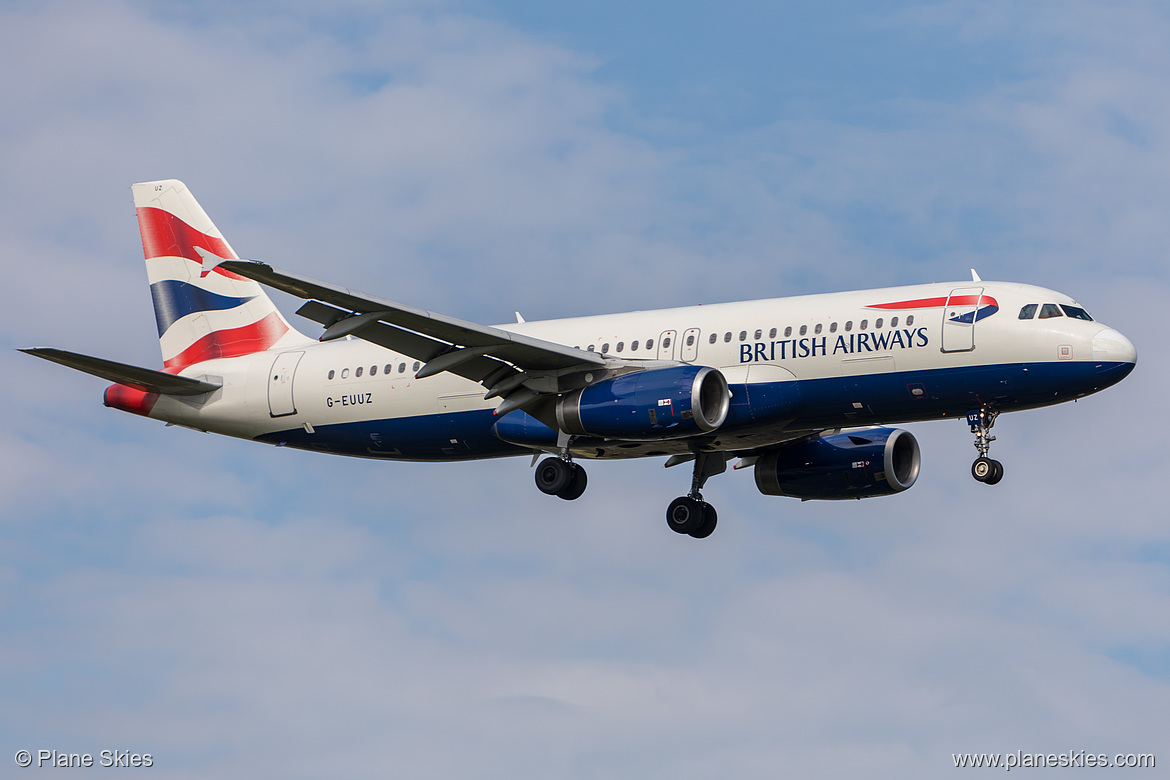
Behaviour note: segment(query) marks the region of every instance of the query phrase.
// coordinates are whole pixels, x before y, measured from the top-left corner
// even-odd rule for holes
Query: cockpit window
[[[1059,306],[1051,303],[1045,303],[1042,308],[1039,317],[1041,319],[1054,318],[1063,316]]]
[[[1026,305],[1020,310],[1019,319],[1024,320],[1031,320],[1035,315],[1039,304],[1032,303]]]
[[[1082,308],[1074,306],[1061,304],[1061,307],[1066,315],[1071,318],[1088,321],[1093,321],[1092,317]]]

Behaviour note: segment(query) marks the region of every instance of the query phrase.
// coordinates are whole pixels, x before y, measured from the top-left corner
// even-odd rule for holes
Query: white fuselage
[[[1134,363],[1134,348],[1119,333],[1094,321],[1065,316],[1018,318],[1027,304],[1078,305],[1066,295],[1036,286],[998,282],[957,282],[698,306],[503,325],[496,327],[621,359],[674,361],[718,368],[734,393],[797,382],[809,403],[807,419],[767,421],[728,430],[725,449],[748,449],[791,438],[791,432],[834,424],[844,427],[961,415],[974,397],[993,393],[997,367],[1002,367],[1008,394],[985,400],[1008,410],[1046,405],[1095,392],[1093,366]],[[361,427],[369,421],[420,420],[410,434],[442,439],[443,432],[426,433],[426,419],[443,426],[461,413],[494,410],[500,399],[484,400],[484,387],[448,372],[417,380],[418,361],[359,339],[352,338],[324,343],[312,342],[237,358],[211,360],[187,367],[181,374],[223,383],[221,389],[202,399],[162,396],[149,416],[197,429],[282,443],[281,432],[296,433],[290,444],[346,454],[423,459],[482,457],[524,453],[524,449],[480,448],[462,432],[448,436],[451,447],[420,450],[416,455],[381,440],[387,434]],[[678,450],[668,444],[586,454],[598,457],[656,454]],[[339,447],[337,436],[373,437],[373,446]],[[817,406],[816,398],[840,396],[840,409]],[[326,430],[337,431],[328,444],[314,445],[313,435]],[[874,379],[902,377],[894,389]],[[1029,374],[1044,377],[1044,387],[1032,386]],[[475,426],[490,429],[481,413]],[[898,399],[874,397],[892,392]]]

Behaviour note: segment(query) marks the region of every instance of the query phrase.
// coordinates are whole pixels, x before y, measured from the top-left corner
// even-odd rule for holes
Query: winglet
[[[972,279],[973,282],[983,282],[979,276],[974,268],[971,269]]]

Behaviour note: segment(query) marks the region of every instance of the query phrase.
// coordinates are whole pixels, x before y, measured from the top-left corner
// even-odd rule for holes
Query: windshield
[[[1066,315],[1071,318],[1088,321],[1093,321],[1093,318],[1082,308],[1075,306],[1061,304],[1061,307]]]

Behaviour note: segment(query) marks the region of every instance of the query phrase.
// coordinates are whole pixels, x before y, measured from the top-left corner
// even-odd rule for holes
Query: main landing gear
[[[1004,466],[998,461],[987,457],[989,451],[990,443],[997,438],[989,433],[999,413],[985,407],[967,413],[967,420],[970,425],[971,431],[975,436],[974,444],[978,451],[979,455],[973,463],[971,469],[972,475],[977,481],[990,485],[997,484],[1002,478],[1004,474]]]
[[[566,500],[575,500],[583,494],[587,485],[587,475],[584,468],[564,457],[549,457],[540,462],[536,470],[535,479],[538,489],[549,495],[554,495]]]
[[[718,516],[714,507],[703,500],[700,491],[709,477],[726,471],[727,454],[720,452],[710,453],[698,452],[696,455],[691,490],[688,495],[674,499],[667,508],[667,524],[674,532],[697,538],[706,538],[714,532],[717,524]]]

